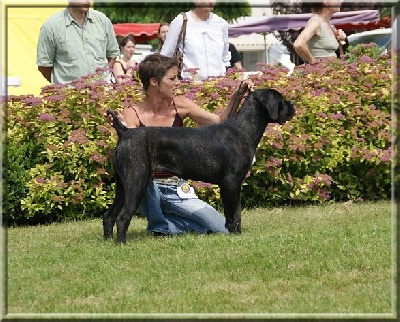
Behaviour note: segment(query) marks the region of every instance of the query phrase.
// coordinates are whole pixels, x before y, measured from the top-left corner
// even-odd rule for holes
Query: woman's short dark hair
[[[169,69],[175,66],[178,67],[178,60],[172,57],[164,56],[158,53],[154,53],[146,56],[139,64],[138,70],[138,74],[143,86],[144,91],[148,90],[150,83],[150,79],[155,77],[159,83],[166,74]]]
[[[132,44],[136,44],[136,43],[133,36],[132,35],[128,35],[120,39],[119,44],[120,50],[122,46],[123,47],[127,45],[126,44],[130,41],[134,43]]]

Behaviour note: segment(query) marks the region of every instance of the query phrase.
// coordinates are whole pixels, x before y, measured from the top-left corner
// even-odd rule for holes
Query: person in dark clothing
[[[235,46],[231,43],[229,43],[229,50],[231,54],[230,67],[231,68],[243,69],[241,62],[241,57]]]

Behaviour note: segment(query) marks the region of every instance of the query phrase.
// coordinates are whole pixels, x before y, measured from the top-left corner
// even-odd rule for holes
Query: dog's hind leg
[[[130,178],[127,180],[125,180],[124,189],[124,202],[122,207],[120,211],[115,220],[117,228],[117,242],[125,243],[128,229],[130,222],[144,195],[147,189],[149,182],[149,175],[143,174],[143,172],[138,171],[134,178]]]
[[[241,187],[234,184],[230,184],[228,185],[221,185],[220,188],[221,197],[224,209],[224,213],[226,221],[225,227],[227,228],[230,233],[234,233],[241,234],[241,207],[240,192]]]
[[[103,227],[104,239],[108,239],[112,237],[113,228],[117,216],[121,210],[123,206],[124,202],[124,192],[122,183],[117,172],[115,173],[116,183],[116,192],[114,200],[112,204],[107,211],[103,214]]]

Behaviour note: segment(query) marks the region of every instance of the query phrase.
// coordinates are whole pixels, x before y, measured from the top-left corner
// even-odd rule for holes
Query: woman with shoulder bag
[[[186,69],[196,69],[198,78],[201,80],[211,76],[225,76],[226,68],[230,66],[230,59],[231,55],[229,51],[228,36],[228,22],[212,12],[216,1],[204,1],[198,0],[193,3],[195,3],[195,8],[186,13],[187,20],[186,31],[186,35],[178,45],[179,50],[183,55],[183,65],[181,77],[192,79],[192,74]],[[182,28],[184,20],[184,16],[180,14],[171,22],[167,37],[161,50],[161,54],[170,57],[174,56],[175,50]]]

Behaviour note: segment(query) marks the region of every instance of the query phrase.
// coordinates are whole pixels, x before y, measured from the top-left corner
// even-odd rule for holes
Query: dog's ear
[[[279,123],[279,111],[282,107],[282,102],[276,100],[272,98],[273,99],[270,99],[268,104],[267,107],[268,112],[271,120]]]
[[[279,100],[277,96],[281,94],[276,91],[271,89],[259,89],[252,92],[255,98],[268,112],[269,117],[271,121],[276,122],[278,121],[279,115],[279,108],[281,108],[281,100]]]
[[[280,119],[279,122],[280,124],[284,124],[285,122],[291,120],[295,113],[295,111],[294,107],[292,103],[288,101],[282,101],[282,111],[280,115]]]

